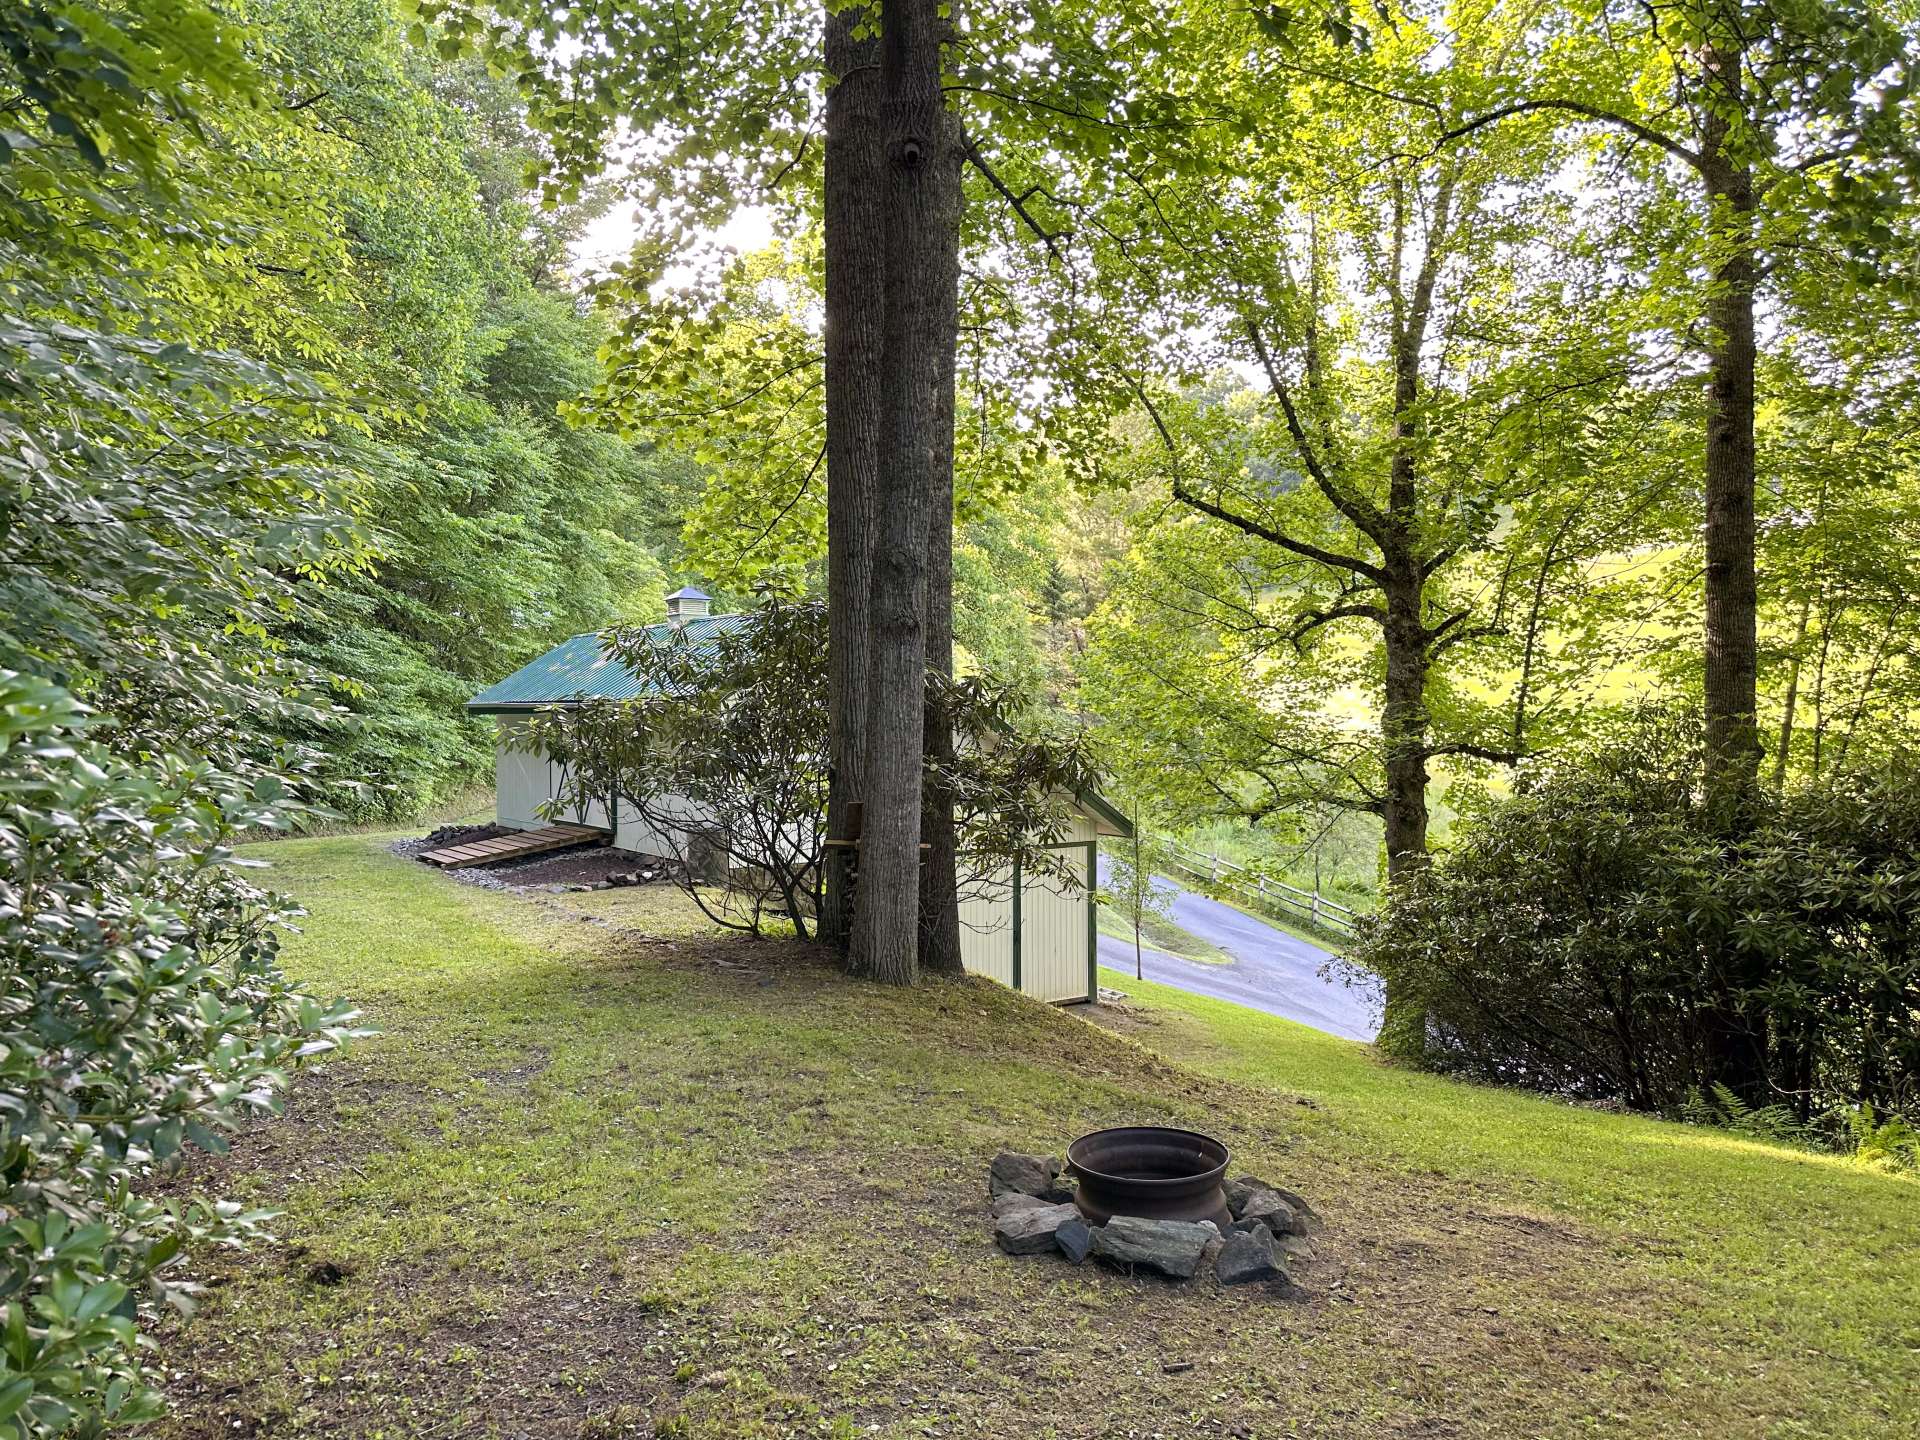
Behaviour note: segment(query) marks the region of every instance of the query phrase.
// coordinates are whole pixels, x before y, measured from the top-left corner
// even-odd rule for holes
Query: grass
[[[1167,917],[1146,910],[1141,917],[1141,942],[1145,947],[1180,959],[1209,964],[1230,964],[1233,957],[1213,943],[1191,933]],[[1097,910],[1099,932],[1133,945],[1135,938],[1130,916],[1102,904]]]
[[[659,893],[524,897],[484,892],[345,836],[260,847],[312,913],[286,960],[318,990],[353,994],[384,1033],[300,1080],[285,1120],[253,1127],[214,1169],[239,1194],[282,1210],[277,1249],[196,1260],[209,1287],[200,1318],[161,1337],[177,1410],[156,1436],[369,1437],[1132,1436],[1899,1436],[1920,1433],[1920,1185],[1714,1132],[1589,1111],[1383,1068],[1365,1048],[1248,1011],[1128,980],[1129,1005],[1089,1015],[1039,1006],[980,979],[897,992],[844,980],[801,946],[710,937]],[[984,1165],[1000,1146],[1057,1151],[1079,1131],[1124,1120],[1198,1125],[1226,1139],[1242,1168],[1297,1186],[1327,1215],[1318,1253],[1284,1295],[1181,1286],[994,1252],[984,1216]]]
[[[564,914],[658,938],[709,936],[724,933],[683,892],[670,885],[657,883],[637,886],[558,894],[551,897],[537,897],[537,903]],[[718,908],[722,899],[715,893],[710,902]],[[792,928],[781,923],[783,929],[790,934]]]

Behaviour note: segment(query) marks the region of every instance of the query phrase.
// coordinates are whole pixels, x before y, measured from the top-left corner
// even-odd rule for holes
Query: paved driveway
[[[1332,957],[1327,951],[1223,903],[1185,889],[1162,877],[1155,877],[1156,889],[1171,897],[1170,916],[1181,928],[1219,947],[1233,957],[1231,964],[1188,962],[1149,948],[1143,954],[1145,978],[1277,1015],[1344,1038],[1371,1042],[1379,1028],[1377,995],[1319,975],[1319,970]],[[1100,964],[1133,975],[1136,956],[1131,942],[1100,934],[1098,942]],[[1102,856],[1102,883],[1110,878]]]

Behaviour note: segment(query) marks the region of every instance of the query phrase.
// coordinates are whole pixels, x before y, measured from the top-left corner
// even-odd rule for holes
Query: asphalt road
[[[1162,877],[1155,877],[1156,888],[1171,897],[1170,918],[1183,929],[1233,956],[1231,964],[1186,961],[1149,948],[1143,953],[1144,978],[1283,1017],[1343,1038],[1371,1041],[1379,1031],[1378,998],[1367,991],[1321,977],[1319,971],[1332,957],[1327,951],[1223,903],[1185,889]],[[1133,944],[1102,933],[1097,941],[1100,964],[1130,975],[1136,970]],[[1102,881],[1108,880],[1103,856]]]

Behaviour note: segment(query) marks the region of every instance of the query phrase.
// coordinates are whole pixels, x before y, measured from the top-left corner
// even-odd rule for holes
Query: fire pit
[[[1120,1127],[1093,1132],[1077,1139],[1067,1149],[1067,1168],[1080,1182],[1073,1201],[1091,1225],[1103,1225],[1116,1214],[1160,1220],[1213,1221],[1224,1234],[1234,1220],[1221,1184],[1231,1158],[1225,1145],[1198,1132],[1166,1127]]]

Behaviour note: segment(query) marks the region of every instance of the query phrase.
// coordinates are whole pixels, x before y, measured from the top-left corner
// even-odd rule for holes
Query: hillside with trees
[[[1915,15],[1883,0],[1336,6],[732,0],[548,5],[544,0],[48,0],[0,12],[0,1225],[0,1439],[91,1434],[158,1415],[155,1375],[136,1338],[194,1303],[189,1258],[259,1239],[265,1214],[169,1187],[278,1105],[294,1070],[365,1032],[355,1001],[310,994],[278,959],[299,907],[249,880],[258,837],[417,824],[486,811],[498,734],[466,700],[570,637],[593,635],[652,692],[541,718],[577,797],[611,797],[667,826],[687,793],[721,816],[747,908],[699,903],[725,927],[792,933],[860,995],[963,978],[960,902],[969,875],[1046,873],[1068,803],[1103,785],[1150,855],[1195,844],[1364,912],[1342,972],[1385,1004],[1379,1055],[1400,1066],[1789,1143],[1806,1164],[1920,1168],[1920,823],[1912,756],[1920,737],[1920,122]],[[646,640],[685,583],[757,620],[712,658]],[[1195,1052],[1217,1065],[1238,1023],[1214,1015]],[[368,978],[331,953],[311,973]]]

